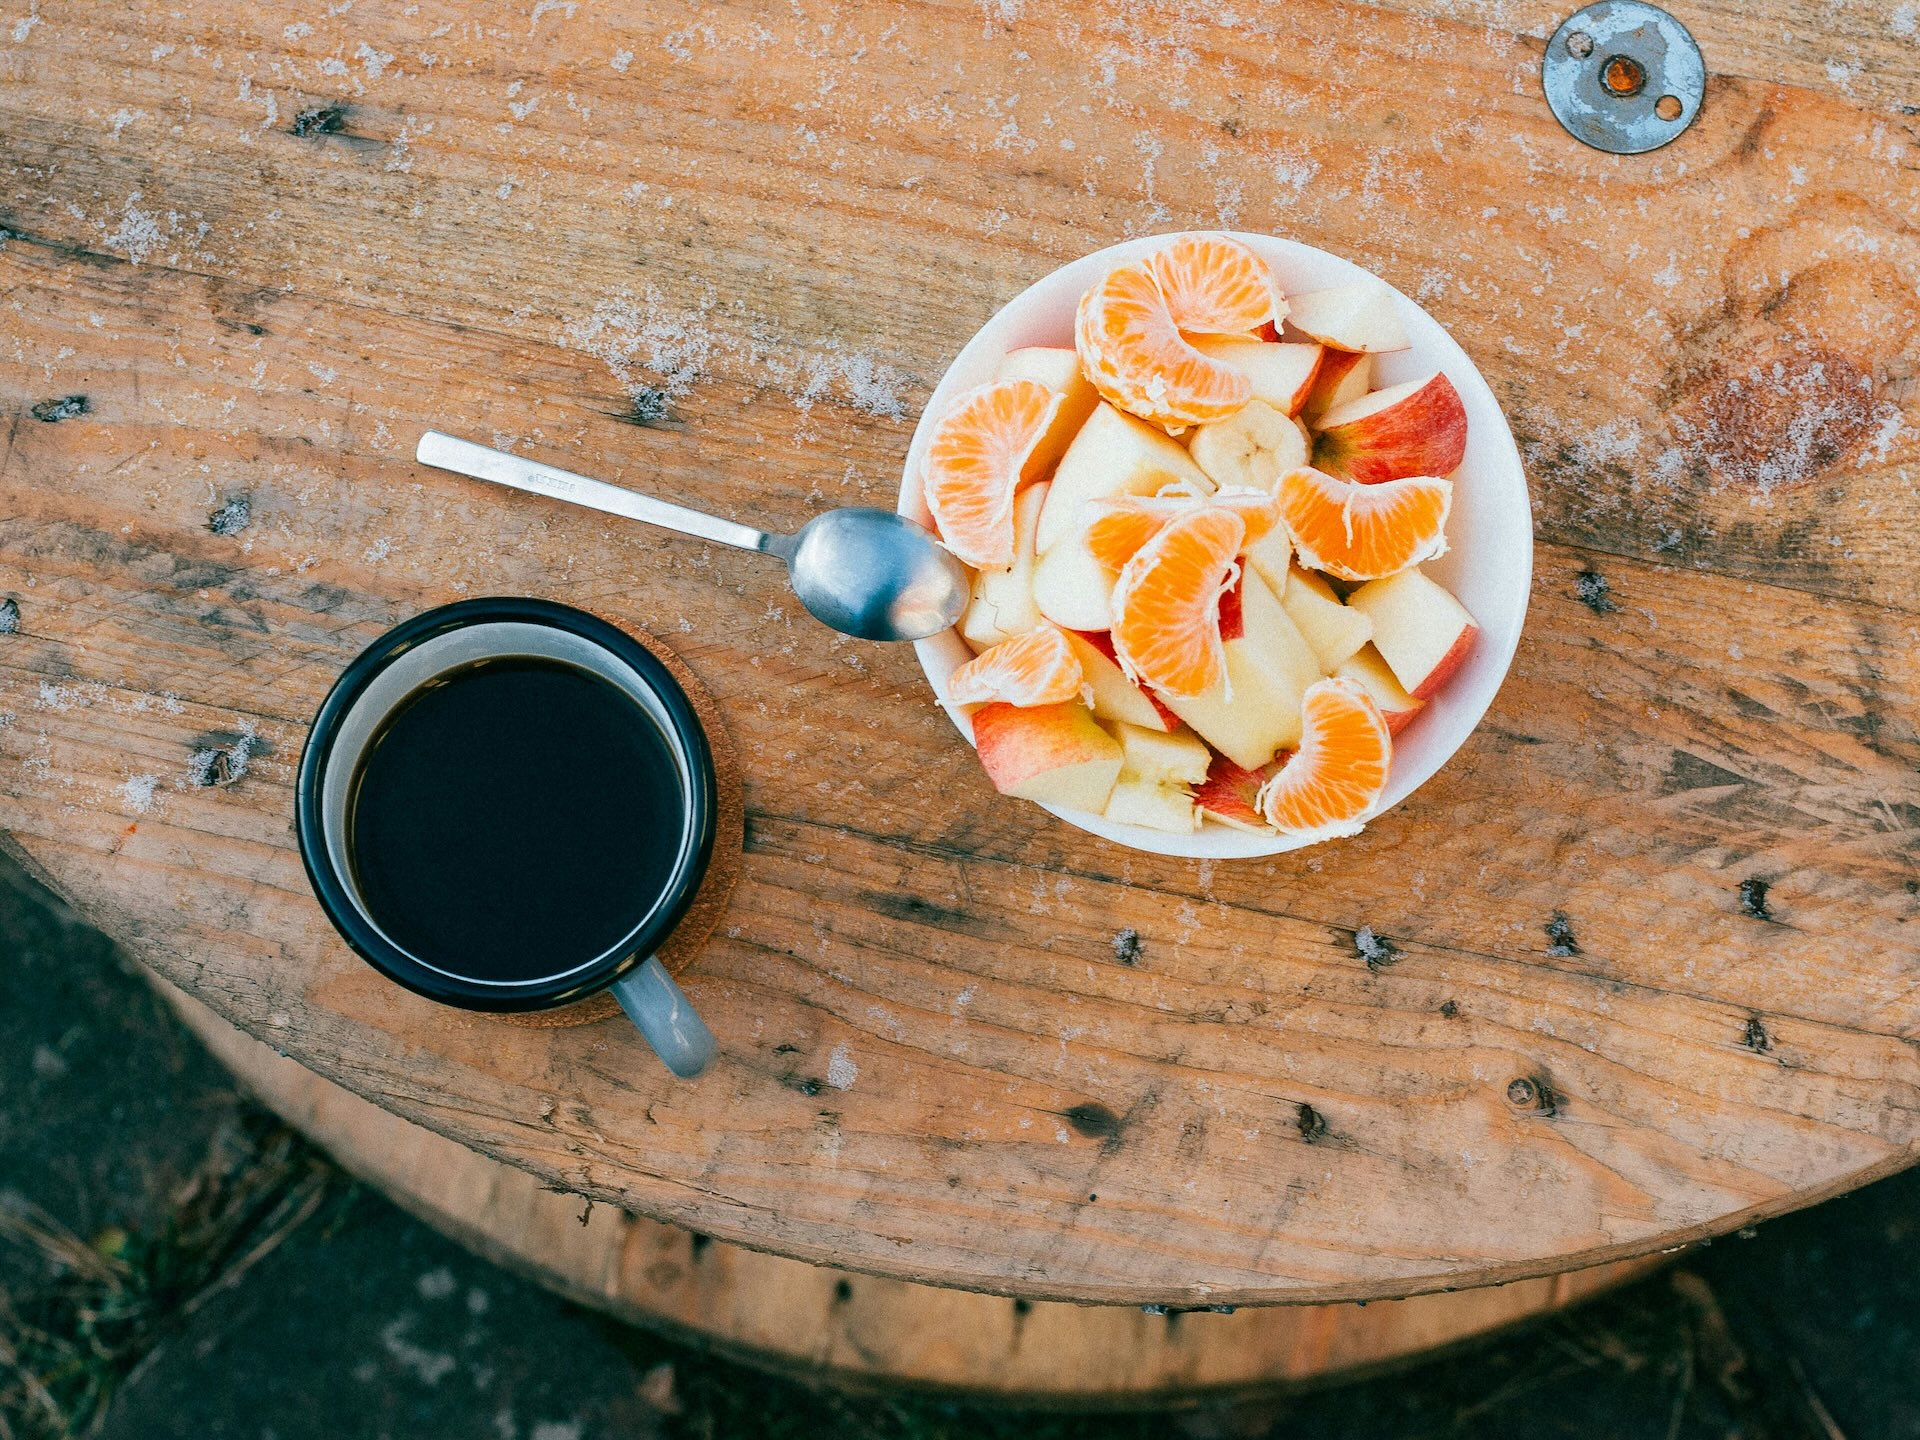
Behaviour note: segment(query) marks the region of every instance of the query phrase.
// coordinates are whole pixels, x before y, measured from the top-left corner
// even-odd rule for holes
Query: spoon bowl
[[[964,610],[970,591],[965,567],[921,526],[897,513],[872,508],[850,507],[828,511],[814,518],[792,537],[779,537],[792,547],[787,555],[793,590],[811,614],[832,628],[865,640],[920,640],[950,628]]]

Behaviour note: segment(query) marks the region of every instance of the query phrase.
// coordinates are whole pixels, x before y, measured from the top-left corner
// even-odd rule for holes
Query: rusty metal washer
[[[1615,154],[1639,154],[1664,146],[1689,127],[1701,109],[1706,73],[1700,50],[1685,26],[1665,11],[1639,0],[1600,0],[1568,17],[1549,40],[1543,62],[1543,84],[1549,107],[1566,130],[1587,145]]]

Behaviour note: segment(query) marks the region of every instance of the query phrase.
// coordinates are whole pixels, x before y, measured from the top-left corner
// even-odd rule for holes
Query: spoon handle
[[[502,451],[429,430],[419,440],[415,456],[420,463],[518,490],[543,495],[703,539],[751,551],[774,551],[783,536],[772,536],[752,528]]]

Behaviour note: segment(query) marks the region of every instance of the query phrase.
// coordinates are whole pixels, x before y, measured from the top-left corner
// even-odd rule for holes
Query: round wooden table
[[[545,1184],[743,1246],[883,1277],[1034,1299],[1192,1306],[1352,1301],[1498,1283],[1650,1254],[1823,1198],[1911,1163],[1920,1134],[1920,547],[1916,449],[1920,263],[1916,50],[1873,8],[1773,2],[1688,14],[1712,72],[1702,119],[1666,150],[1624,159],[1582,148],[1539,98],[1537,64],[1555,9],[1497,6],[1501,29],[1389,5],[1300,0],[1218,21],[1127,6],[1066,16],[1020,4],[805,9],[362,3],[351,10],[66,4],[0,33],[0,490],[0,826],[35,870],[162,977],[323,1078]],[[1269,861],[1204,865],[1124,852],[994,795],[921,681],[910,651],[837,639],[800,613],[773,566],[414,466],[413,439],[435,425],[748,520],[789,528],[828,503],[891,503],[913,416],[952,352],[1008,295],[1064,259],[1127,233],[1215,224],[1296,234],[1367,264],[1424,301],[1487,371],[1525,448],[1537,502],[1538,582],[1518,662],[1483,728],[1435,782],[1357,839]],[[336,941],[307,890],[288,821],[305,724],[341,666],[385,627],[432,604],[487,593],[539,594],[594,607],[659,635],[713,691],[742,760],[747,821],[739,887],[686,982],[723,1040],[723,1061],[698,1085],[674,1084],[620,1022],[538,1031],[432,1006],[384,982]]]

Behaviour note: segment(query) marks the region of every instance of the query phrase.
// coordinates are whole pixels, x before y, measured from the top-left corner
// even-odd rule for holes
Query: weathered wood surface
[[[576,1300],[628,1321],[689,1337],[765,1366],[831,1376],[841,1385],[931,1388],[1004,1400],[1100,1406],[1267,1392],[1378,1370],[1582,1301],[1666,1263],[1661,1255],[1504,1285],[1363,1304],[1243,1308],[1229,1314],[1024,1301],[846,1272],[749,1250],[550,1190],[530,1175],[388,1113],[252,1039],[166,981],[156,983],[189,1026],[258,1099],[326,1148],[348,1171],[471,1248]]]
[[[1537,97],[1538,44],[1489,5],[1463,19],[1312,0],[1212,20],[1171,7],[1115,5],[1067,19],[1040,5],[700,9],[541,3],[230,7],[43,4],[0,32],[0,588],[19,603],[19,633],[0,638],[0,827],[87,914],[217,1011],[359,1094],[552,1183],[740,1243],[886,1275],[1041,1297],[1168,1302],[1349,1299],[1493,1282],[1648,1252],[1804,1203],[1912,1162],[1920,1135],[1920,772],[1916,450],[1920,186],[1910,47],[1871,6],[1727,5],[1700,19],[1714,74],[1703,119],[1669,149],[1630,161],[1582,149]],[[413,436],[432,423],[778,526],[832,502],[890,500],[915,411],[958,343],[1007,296],[1057,262],[1123,234],[1200,224],[1281,230],[1353,256],[1419,296],[1483,365],[1525,444],[1542,542],[1528,637],[1484,729],[1433,784],[1357,841],[1268,862],[1204,866],[1123,853],[992,795],[904,651],[835,640],[798,613],[769,567],[413,467]],[[621,612],[673,641],[725,706],[747,770],[748,855],[729,914],[688,981],[727,1043],[723,1067],[699,1087],[672,1086],[618,1024],[533,1033],[426,1006],[367,972],[326,931],[290,843],[290,785],[306,720],[342,664],[385,625],[432,603],[488,591],[545,594]],[[1838,69],[1752,78],[1785,26]],[[195,752],[245,745],[237,783],[197,786]],[[1362,924],[1393,939],[1399,962],[1370,972],[1350,942]],[[1553,1103],[1514,1105],[1517,1078]]]

